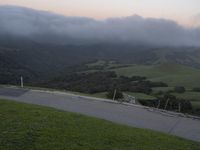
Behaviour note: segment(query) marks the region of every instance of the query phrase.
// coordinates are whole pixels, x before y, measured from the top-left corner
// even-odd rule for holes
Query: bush
[[[176,86],[174,89],[175,92],[180,93],[184,93],[186,91],[184,87],[182,86]]]

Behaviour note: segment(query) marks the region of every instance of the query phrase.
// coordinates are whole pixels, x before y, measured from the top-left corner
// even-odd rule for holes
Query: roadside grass
[[[99,98],[108,99],[106,96],[107,92],[102,92],[91,94],[78,92],[72,91],[70,91],[59,89],[46,88],[42,87],[26,86],[24,86],[24,88],[34,90],[38,90],[49,91],[56,92],[56,91],[60,92],[64,92],[66,93],[78,95],[92,97]],[[0,84],[0,87],[13,87],[20,88],[20,86],[12,85],[6,85]]]
[[[161,133],[149,130],[139,129],[113,123],[105,120],[88,117],[78,114],[61,111],[51,108],[15,102],[12,101],[0,100],[0,149],[5,150],[67,150],[65,149],[73,150],[88,150],[92,149],[99,150],[170,150],[200,150],[200,143]]]
[[[77,92],[73,91],[70,91],[58,89],[45,88],[35,87],[28,86],[27,88],[38,90],[41,90],[54,91],[66,92],[66,93],[78,95],[92,97],[99,98],[108,99],[106,96],[107,92],[101,92],[92,94],[86,93]]]
[[[108,99],[110,98],[107,98],[106,94],[108,93],[106,92],[102,92],[91,94],[83,93],[77,92],[73,92],[69,91],[71,92],[67,91],[68,92],[74,94],[85,96],[99,98]]]
[[[137,99],[148,100],[153,100],[156,98],[153,96],[142,93],[132,92],[124,92],[127,94],[133,96]]]

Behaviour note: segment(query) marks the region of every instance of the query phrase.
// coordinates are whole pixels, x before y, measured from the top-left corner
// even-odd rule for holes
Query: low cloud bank
[[[175,22],[170,20],[149,18],[145,18],[135,15],[129,17],[119,18],[112,18],[101,21],[98,21],[90,18],[78,17],[68,17],[48,12],[35,10],[27,8],[14,6],[0,6],[0,34],[9,34],[17,36],[24,36],[40,42],[53,42],[58,44],[62,44],[97,43],[105,42],[110,43],[121,43],[136,44],[141,43],[159,46],[200,46],[200,28],[186,28],[180,25]]]

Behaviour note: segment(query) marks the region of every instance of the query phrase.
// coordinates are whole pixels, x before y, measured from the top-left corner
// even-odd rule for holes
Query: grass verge
[[[161,150],[200,150],[200,143],[191,141],[161,133],[148,130],[133,128],[126,126],[117,124],[107,121],[90,117],[88,117],[78,114],[61,111],[51,108],[3,100],[0,100],[0,150],[67,150],[91,150],[89,149],[98,150]]]

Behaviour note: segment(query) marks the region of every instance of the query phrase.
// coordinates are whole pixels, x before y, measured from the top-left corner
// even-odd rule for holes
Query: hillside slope
[[[42,80],[49,77],[53,77],[69,70],[69,66],[74,68],[78,65],[86,64],[86,63],[98,60],[114,61],[120,64],[135,64],[140,65],[140,69],[146,71],[152,68],[141,66],[144,65],[155,65],[165,63],[171,63],[181,64],[186,66],[190,66],[194,68],[200,68],[200,50],[197,48],[186,47],[180,48],[154,48],[148,45],[136,45],[116,44],[102,43],[91,45],[79,45],[78,43],[74,45],[57,45],[50,43],[42,43],[31,40],[22,36],[21,37],[10,35],[0,36],[0,64],[1,68],[0,73],[0,83],[15,84],[21,75],[25,77],[27,82],[32,80],[38,79]],[[184,72],[180,72],[185,77],[181,77],[180,82],[184,79],[189,79],[191,76]],[[184,68],[180,65],[181,66],[174,66],[179,70],[183,70],[188,68]],[[160,71],[161,74],[167,74],[163,69],[163,72]],[[199,79],[198,74],[195,75],[195,79]],[[150,73],[146,73],[148,77]],[[168,78],[164,79],[164,80],[168,81]],[[160,77],[157,74],[156,77]],[[189,72],[194,73],[195,71]],[[159,69],[155,69],[155,71]]]
[[[198,87],[200,84],[200,69],[198,69],[182,65],[174,63],[160,63],[162,64],[150,65],[133,65],[129,67],[120,68],[114,69],[118,75],[131,76],[139,75],[140,76],[145,76],[149,79],[153,81],[161,81],[169,84],[169,86],[184,86],[190,88],[194,87]]]

